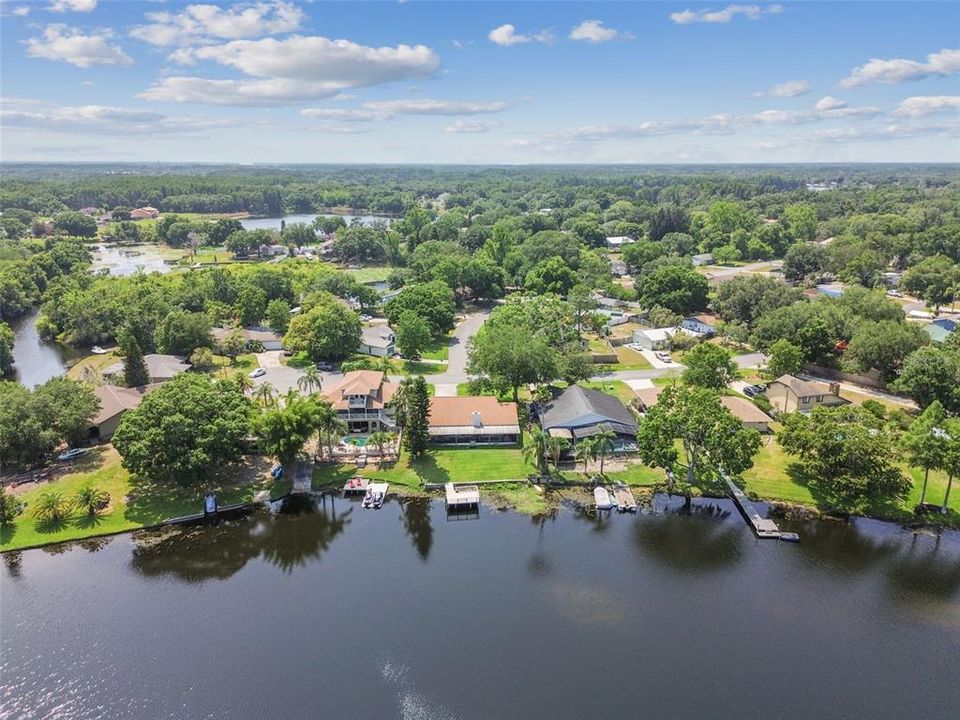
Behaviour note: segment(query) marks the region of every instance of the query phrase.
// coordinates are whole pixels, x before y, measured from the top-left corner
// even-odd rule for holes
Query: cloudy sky
[[[688,2],[600,3],[311,2],[307,0],[202,3],[120,0],[0,0],[2,123],[0,153],[5,160],[436,163],[918,161],[960,161],[960,3],[887,2],[699,3]]]

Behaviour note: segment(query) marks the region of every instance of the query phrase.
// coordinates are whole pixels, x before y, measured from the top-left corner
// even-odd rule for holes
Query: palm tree
[[[548,440],[548,449],[552,458],[555,469],[559,472],[559,459],[561,454],[570,447],[571,443],[566,438],[550,436]]]
[[[595,458],[595,446],[593,437],[586,437],[577,441],[576,446],[576,458],[584,462],[584,474],[586,475],[588,471],[588,462]]]
[[[407,413],[413,380],[413,377],[405,377],[399,384],[390,403],[390,405],[394,412],[397,426],[401,428],[405,427]]]
[[[543,429],[534,424],[530,432],[528,441],[523,450],[524,458],[529,462],[533,462],[537,468],[538,472],[542,475],[548,474],[547,460],[550,450],[550,436]]]
[[[275,403],[274,390],[273,386],[268,382],[264,382],[256,388],[253,394],[255,399],[262,405],[265,407],[269,407]]]
[[[322,441],[322,435],[326,433],[328,452],[331,461],[333,457],[332,447],[334,435],[338,435],[347,431],[347,425],[340,419],[332,405],[329,401],[324,400],[318,403],[317,414],[317,422],[318,440]]]
[[[592,439],[594,452],[600,461],[600,475],[603,475],[604,460],[606,455],[610,453],[614,450],[616,440],[616,436],[609,426],[605,425],[601,425],[598,433],[595,434]]]
[[[35,518],[52,522],[58,522],[64,519],[70,512],[73,506],[72,502],[61,492],[57,491],[49,491],[41,494],[38,499],[32,513]]]
[[[78,508],[86,510],[89,515],[93,516],[109,505],[111,499],[109,493],[92,485],[87,485],[77,492],[74,498],[74,503]]]
[[[378,431],[373,433],[367,438],[367,442],[378,448],[377,449],[382,459],[384,453],[384,449],[387,444],[390,444],[393,438],[393,434],[385,431]]]
[[[310,395],[322,389],[322,378],[315,365],[309,365],[304,370],[304,374],[297,380],[297,386],[300,391]]]
[[[238,372],[235,376],[235,380],[241,392],[244,393],[254,387],[253,379],[245,372]]]

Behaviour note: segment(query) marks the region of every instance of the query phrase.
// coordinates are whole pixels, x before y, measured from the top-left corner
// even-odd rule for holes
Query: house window
[[[823,396],[821,395],[816,397],[816,401],[817,403],[821,403],[823,400]]]
[[[808,397],[801,397],[800,400],[801,404],[807,404],[810,402],[810,398]]]

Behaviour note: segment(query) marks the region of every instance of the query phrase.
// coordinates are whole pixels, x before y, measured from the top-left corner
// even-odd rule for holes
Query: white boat
[[[96,345],[91,348],[91,352],[94,354],[99,355],[107,354],[109,352],[98,345]]]
[[[362,503],[362,508],[374,509],[378,509],[383,505],[388,488],[388,483],[370,483]]]
[[[606,488],[598,486],[593,490],[597,510],[609,510],[612,508],[612,504],[609,493]]]

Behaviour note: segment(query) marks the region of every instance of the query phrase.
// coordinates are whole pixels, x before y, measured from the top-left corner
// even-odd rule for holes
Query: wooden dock
[[[369,486],[370,482],[368,478],[356,476],[347,480],[342,489],[343,495],[346,496],[354,494],[365,494]]]
[[[456,509],[476,507],[480,504],[480,493],[478,485],[462,485],[458,487],[453,483],[448,483],[444,485],[446,506],[449,509]]]
[[[631,490],[625,485],[619,485],[614,488],[614,495],[618,512],[637,512],[637,503]]]
[[[757,536],[761,538],[779,538],[781,533],[775,521],[761,517],[755,506],[746,495],[727,475],[723,474],[724,479],[734,500],[744,517],[752,526]]]

